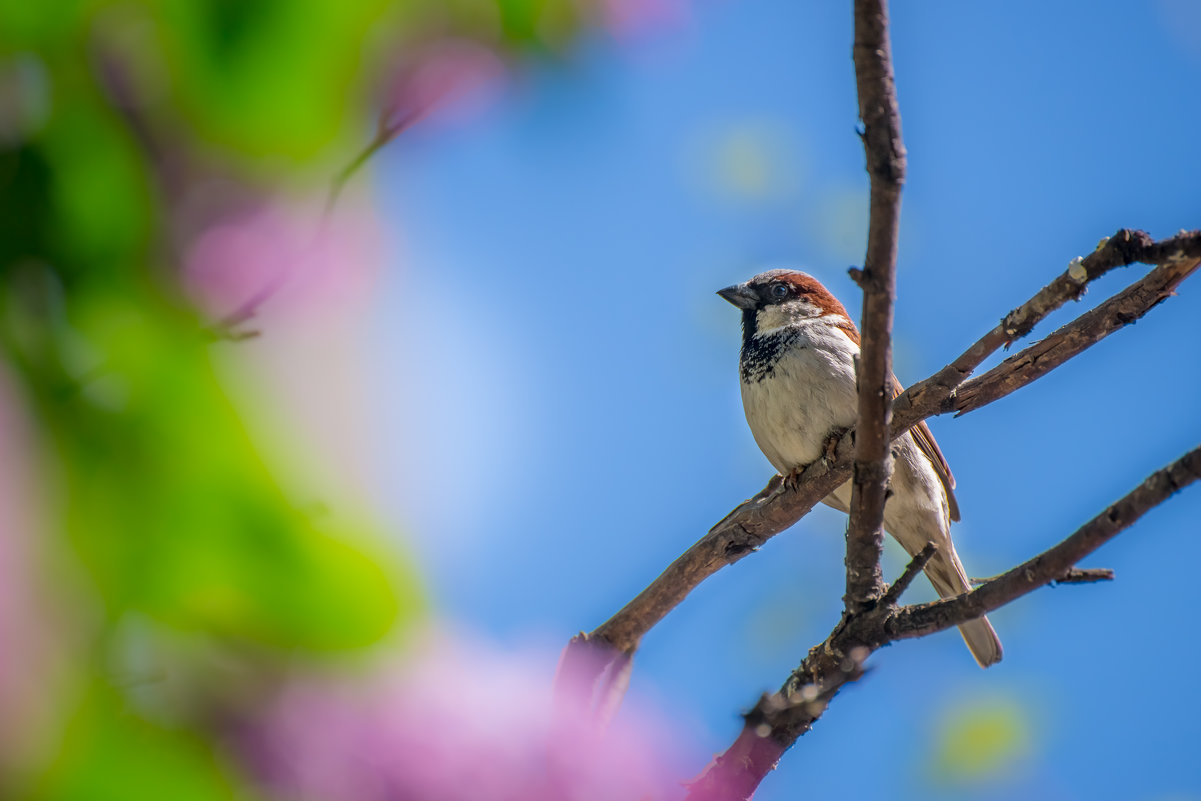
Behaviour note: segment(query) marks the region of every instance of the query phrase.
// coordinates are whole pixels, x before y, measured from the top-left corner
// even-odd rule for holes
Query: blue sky
[[[421,557],[439,613],[500,643],[558,646],[575,632],[599,624],[772,473],[743,421],[736,376],[739,318],[713,291],[770,266],[797,265],[816,275],[858,315],[859,297],[845,270],[862,259],[867,184],[856,124],[849,3],[697,2],[689,21],[631,42],[591,41],[565,64],[533,66],[469,125],[417,128],[379,157],[375,188],[400,254],[381,285],[372,326],[382,403],[391,409],[376,456],[389,511]],[[937,370],[1060,271],[1120,226],[1142,228],[1158,237],[1201,225],[1198,146],[1201,11],[1191,1],[986,4],[932,1],[894,4],[892,37],[910,171],[904,198],[894,362],[904,384]],[[1007,649],[1004,663],[982,672],[953,633],[884,649],[764,784],[759,800],[842,792],[851,769],[863,797],[1201,799],[1201,689],[1190,679],[1201,649],[1193,634],[1192,570],[1201,560],[1201,490],[1183,492],[1087,562],[1117,570],[1114,584],[1042,590],[991,616]],[[1201,439],[1198,360],[1201,279],[1193,278],[1174,299],[1017,396],[959,419],[931,423],[957,478],[963,517],[953,534],[970,574],[993,575],[1052,544]],[[701,745],[697,767],[736,736],[740,712],[776,685],[838,619],[844,517],[821,508],[755,555],[716,575],[648,636],[637,658],[633,689],[689,723]],[[1011,709],[1023,748],[965,785],[940,774],[933,762],[948,716]],[[1041,336],[1144,273],[1134,266],[1098,281],[1083,303],[1060,312],[1035,332]],[[889,576],[904,564],[894,549],[885,560]]]

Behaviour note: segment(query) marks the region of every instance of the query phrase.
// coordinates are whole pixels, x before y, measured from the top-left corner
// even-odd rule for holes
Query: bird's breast
[[[857,347],[839,331],[814,337],[803,331],[786,332],[781,341],[744,349],[741,387],[745,413],[755,440],[773,466],[783,475],[820,457],[823,443],[832,429],[849,427],[853,424],[857,405],[854,358]]]

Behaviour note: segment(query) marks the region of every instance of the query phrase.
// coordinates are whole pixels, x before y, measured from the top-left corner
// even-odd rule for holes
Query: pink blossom
[[[486,108],[506,86],[507,66],[496,52],[483,44],[466,39],[446,38],[425,45],[394,67],[385,102],[385,124],[397,132],[420,119],[428,123],[455,125],[469,120]]]
[[[679,25],[687,19],[689,14],[689,0],[595,0],[603,24],[619,38],[629,38],[641,34]]]
[[[40,744],[45,715],[49,710],[47,695],[54,687],[59,627],[50,612],[50,602],[38,584],[46,559],[37,544],[44,539],[43,498],[36,481],[42,466],[33,442],[31,426],[8,373],[0,363],[0,477],[0,711],[0,774],[6,761],[21,759]]]
[[[499,652],[476,645],[443,641],[425,645],[392,677],[378,677],[350,686],[327,681],[291,681],[235,739],[236,750],[268,789],[281,796],[340,801],[382,801],[396,799],[440,801],[597,801],[679,798],[684,793],[678,779],[688,773],[676,756],[681,744],[668,727],[641,710],[627,709],[602,732],[589,719],[571,718],[551,708],[550,689],[553,658]]]
[[[319,203],[273,204],[223,204],[230,210],[219,214],[192,237],[184,256],[184,287],[203,311],[214,320],[255,315],[261,310],[271,313],[307,313],[333,310],[362,298],[369,290],[378,261],[379,233],[366,211],[353,209],[347,197],[329,214],[324,213]]]

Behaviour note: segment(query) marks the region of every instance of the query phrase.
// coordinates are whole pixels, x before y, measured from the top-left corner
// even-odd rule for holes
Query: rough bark
[[[901,196],[907,166],[890,51],[887,9],[883,0],[855,0],[853,55],[867,169],[870,179],[870,210],[867,252],[858,281],[864,292],[861,326],[861,352],[858,364],[858,419],[846,553],[846,592],[844,600],[848,612],[860,611],[874,603],[883,592],[884,582],[879,568],[883,547],[883,518],[892,464],[889,433],[892,397],[891,336],[896,289],[896,268]]]

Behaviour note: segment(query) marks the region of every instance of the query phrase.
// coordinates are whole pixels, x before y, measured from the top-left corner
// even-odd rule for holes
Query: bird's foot
[[[850,428],[844,427],[838,427],[829,432],[823,443],[822,452],[822,457],[823,464],[827,467],[831,466],[836,460],[837,449],[842,438]]]
[[[800,485],[802,475],[808,466],[800,466],[782,477],[782,483],[784,488],[789,491],[795,491]]]

